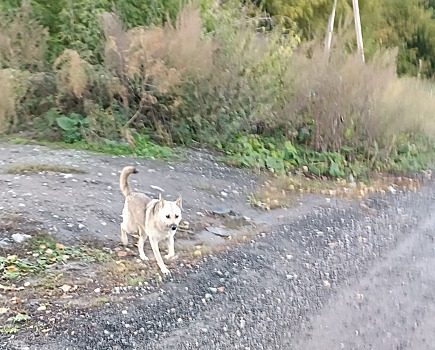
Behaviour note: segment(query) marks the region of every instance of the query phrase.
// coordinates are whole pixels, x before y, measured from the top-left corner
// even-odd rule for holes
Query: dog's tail
[[[128,179],[129,175],[134,173],[138,173],[138,171],[132,166],[127,166],[122,169],[119,182],[120,182],[120,188],[122,192],[125,197],[129,196],[131,193],[131,189],[128,183]]]

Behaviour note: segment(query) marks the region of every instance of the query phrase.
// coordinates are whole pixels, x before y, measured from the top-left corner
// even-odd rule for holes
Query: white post
[[[358,0],[352,0],[353,9],[354,15],[355,28],[356,32],[356,36],[358,52],[361,56],[362,61],[364,64],[365,60],[364,54],[363,43],[362,34],[360,17]]]
[[[325,39],[325,47],[324,49],[325,61],[328,61],[332,39],[334,26],[335,15],[337,3],[337,0],[334,0],[333,8],[330,16],[328,22],[327,31]]]

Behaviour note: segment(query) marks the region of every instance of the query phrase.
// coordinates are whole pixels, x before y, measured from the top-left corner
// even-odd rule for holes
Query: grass
[[[45,140],[37,140],[24,138],[14,137],[9,138],[8,141],[14,144],[20,144],[43,145],[48,147],[73,149],[77,149],[106,154],[115,155],[129,155],[139,157],[155,159],[164,159],[169,160],[174,157],[174,150],[169,147],[159,145],[151,141],[149,137],[144,135],[138,135],[134,137],[135,142],[135,146],[130,146],[130,145],[106,139],[102,139],[98,142],[77,141],[72,143],[62,142],[52,142]]]
[[[8,166],[5,171],[5,173],[10,174],[24,174],[33,173],[48,172],[63,173],[78,174],[82,174],[87,173],[81,169],[76,167],[57,164],[35,163],[30,163],[28,164],[20,164]]]
[[[12,325],[6,324],[8,325],[4,325],[0,330],[1,333],[4,334],[13,334],[17,333],[20,329],[20,327],[16,325]]]
[[[97,249],[85,246],[79,247],[67,247],[56,241],[49,235],[40,234],[30,240],[27,244],[23,255],[19,256],[15,254],[11,254],[0,258],[0,281],[14,281],[22,279],[29,275],[41,272],[56,264],[65,264],[71,260],[77,260],[89,262],[93,262],[106,261],[108,258],[107,253]],[[58,278],[52,279],[50,275],[46,275],[44,283],[48,286],[52,285]]]

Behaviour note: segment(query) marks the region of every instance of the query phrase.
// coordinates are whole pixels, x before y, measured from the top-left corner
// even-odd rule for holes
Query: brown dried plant
[[[16,115],[14,97],[14,92],[9,70],[4,69],[0,71],[0,86],[2,87],[1,91],[0,102],[0,133],[8,131],[12,125],[17,123],[16,119]]]
[[[37,69],[42,68],[44,64],[43,57],[46,49],[48,36],[48,30],[31,17],[31,6],[27,1],[23,1],[21,10],[16,12],[15,16],[11,19],[0,13],[0,63],[5,67],[19,69]]]
[[[87,87],[88,81],[86,70],[88,63],[81,58],[78,52],[74,50],[66,49],[62,53],[55,61],[53,64],[53,69],[56,73],[59,89],[65,93],[72,93],[77,98],[81,98],[83,93]]]

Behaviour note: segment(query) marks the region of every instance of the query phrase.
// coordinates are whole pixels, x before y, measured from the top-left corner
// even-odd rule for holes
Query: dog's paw
[[[150,259],[144,254],[142,255],[141,253],[140,257],[143,261],[147,261]]]
[[[168,254],[163,257],[168,261],[170,261],[176,259],[177,257],[175,254],[171,255]]]
[[[169,275],[170,274],[170,270],[165,266],[164,266],[160,268],[162,273],[165,275]]]

